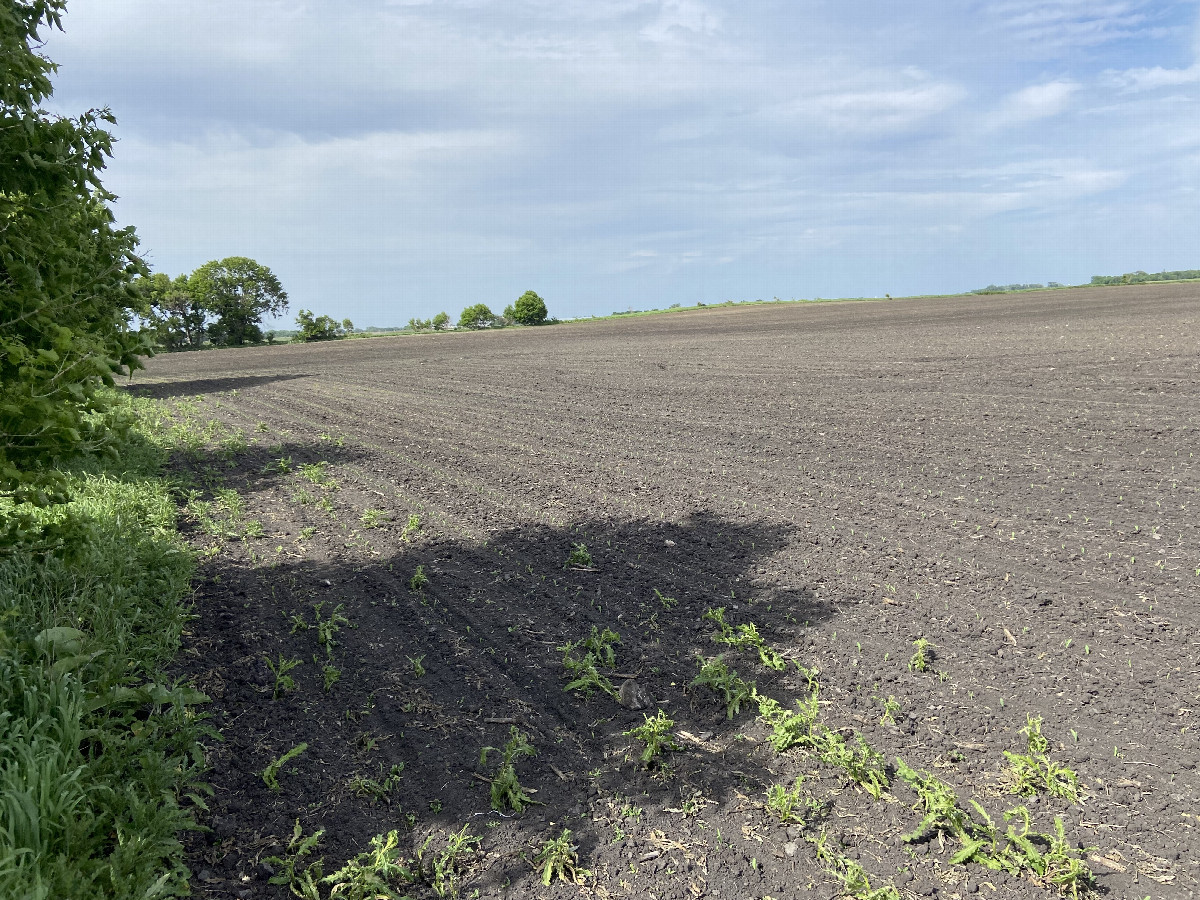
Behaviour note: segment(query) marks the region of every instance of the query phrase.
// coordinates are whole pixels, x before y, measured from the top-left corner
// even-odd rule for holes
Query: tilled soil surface
[[[197,897],[286,897],[290,889],[273,883],[294,828],[325,833],[297,871],[321,857],[326,877],[393,828],[406,861],[421,855],[422,877],[392,879],[396,896],[733,898],[873,896],[1030,898],[1057,896],[1050,872],[1001,872],[955,859],[965,845],[947,827],[914,836],[925,813],[896,760],[948,783],[979,834],[985,811],[1000,834],[1022,830],[1018,805],[1029,809],[1031,833],[1054,836],[1056,817],[1102,897],[1194,898],[1200,876],[1197,459],[1200,446],[1200,286],[1178,284],[955,299],[723,308],[589,324],[158,356],[134,390],[163,400],[196,445],[174,465],[193,493],[184,522],[204,554],[180,672],[211,696],[212,723],[225,737],[209,748],[214,793],[190,852]],[[694,682],[698,661],[724,652],[728,667],[787,708],[819,691],[819,732],[880,753],[890,787],[879,797],[803,743],[777,754],[753,698],[728,717],[723,697]],[[571,693],[560,647],[595,628],[619,633],[615,664],[598,670],[644,709],[629,709],[604,692]],[[1026,753],[1029,716],[1041,717],[1048,761],[1077,772],[1081,799],[1011,793],[1012,753]],[[514,763],[532,806],[493,811],[488,792],[504,745],[515,726],[537,752]],[[707,610],[723,607],[730,626],[750,624],[788,662],[776,672],[752,650],[717,645]],[[568,827],[580,877],[543,886],[536,853]],[[662,709],[677,743],[646,764],[631,730]],[[766,805],[768,788],[800,779],[798,821],[783,823]],[[463,826],[471,842],[433,878],[432,864]],[[300,660],[277,700],[267,661]],[[308,748],[279,769],[277,792],[263,783],[266,766],[302,742]],[[574,544],[586,545],[592,565],[566,566]],[[910,664],[918,639],[930,642],[926,669]]]

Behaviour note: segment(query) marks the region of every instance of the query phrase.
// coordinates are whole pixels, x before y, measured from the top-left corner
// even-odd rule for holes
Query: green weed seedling
[[[416,592],[423,591],[427,584],[429,579],[425,573],[423,565],[418,565],[414,573],[409,582],[409,590]]]
[[[571,680],[563,689],[567,691],[580,691],[587,697],[596,689],[600,689],[615,699],[619,696],[610,680],[599,673],[598,667],[602,666],[611,670],[616,664],[615,645],[621,642],[617,633],[607,628],[601,631],[593,625],[589,637],[557,647],[558,651],[563,653],[563,665]]]
[[[344,604],[338,604],[331,612],[327,619],[321,619],[321,612],[326,602],[322,601],[314,605],[314,616],[318,642],[325,650],[328,658],[333,658],[333,647],[337,644],[336,637],[342,625],[349,625],[349,619],[343,614]]]
[[[739,625],[735,628],[727,623],[724,618],[724,607],[706,610],[701,619],[713,621],[719,630],[710,637],[715,642],[725,644],[736,649],[752,649],[756,651],[762,664],[776,671],[783,671],[786,667],[786,663],[782,656],[765,642],[754,623],[747,623]]]
[[[900,712],[902,708],[900,703],[893,696],[889,695],[886,699],[880,701],[883,708],[883,713],[879,721],[879,725],[896,725],[895,715]]]
[[[461,865],[460,857],[473,851],[482,842],[480,838],[466,835],[468,826],[464,825],[460,831],[450,834],[445,849],[433,855],[428,851],[433,839],[432,834],[417,852],[418,869],[422,878],[439,898],[456,893],[456,883]]]
[[[294,895],[305,900],[320,900],[319,884],[323,879],[323,861],[320,857],[311,862],[307,859],[315,850],[324,832],[323,828],[310,835],[304,837],[299,819],[296,819],[292,836],[286,848],[284,855],[267,857],[263,861],[273,866],[276,872],[268,881],[272,884],[288,886]]]
[[[307,750],[307,743],[300,743],[269,764],[263,771],[261,776],[265,784],[274,792],[278,792],[282,789],[277,778],[283,766],[303,753]]]
[[[401,534],[401,539],[407,541],[421,529],[421,523],[419,517],[415,514],[411,514],[406,524],[403,528]]]
[[[327,461],[321,461],[313,464],[301,464],[299,468],[301,475],[315,485],[327,489],[332,489],[337,487],[336,483],[327,473]]]
[[[813,728],[819,712],[817,691],[814,689],[806,701],[796,700],[797,711],[790,711],[775,700],[764,695],[756,694],[760,717],[772,731],[767,740],[775,753],[782,753],[794,746],[814,747]]]
[[[663,595],[656,587],[653,591],[655,596],[666,610],[676,607],[678,603],[677,599]]]
[[[592,557],[585,544],[580,543],[573,544],[564,567],[568,569],[574,568],[575,569],[592,571],[594,569]]]
[[[423,665],[424,654],[416,657],[407,657],[411,667],[414,677],[419,679],[425,676],[426,670]]]
[[[908,663],[908,668],[910,672],[924,673],[930,670],[930,665],[935,657],[932,652],[937,646],[925,638],[919,638],[911,644],[915,649]]]
[[[533,801],[519,783],[515,771],[515,762],[522,757],[531,757],[537,754],[527,735],[513,726],[510,729],[510,736],[503,748],[483,747],[480,758],[480,766],[486,766],[489,752],[494,751],[501,754],[501,763],[490,784],[490,796],[492,808],[500,813],[509,807],[519,814]]]
[[[377,835],[371,839],[369,850],[349,860],[343,868],[321,880],[323,884],[331,885],[330,900],[399,900],[400,896],[394,889],[398,884],[410,884],[419,880],[420,872],[408,866],[399,852],[399,838],[397,830],[393,830],[384,835]]]
[[[402,763],[392,765],[389,770],[385,773],[383,764],[380,764],[380,777],[377,779],[364,776],[357,776],[350,781],[348,787],[357,797],[379,801],[384,801],[390,803],[390,795],[399,784],[404,767]]]
[[[377,527],[386,520],[386,513],[382,510],[368,508],[363,513],[360,519],[362,526],[369,529]]]
[[[1043,790],[1051,795],[1072,803],[1079,802],[1081,789],[1076,771],[1055,762],[1049,758],[1049,742],[1041,733],[1042,717],[1027,716],[1027,724],[1019,731],[1027,737],[1028,753],[1023,755],[1004,750],[1005,756],[1009,763],[1007,775],[1011,792],[1025,796],[1031,796]]]
[[[543,885],[549,886],[555,878],[573,884],[582,884],[592,873],[587,870],[578,869],[577,846],[571,843],[571,831],[565,828],[559,837],[544,842],[534,860],[535,868],[540,867],[542,871],[541,877]]]
[[[663,710],[659,709],[653,718],[645,715],[643,724],[623,733],[626,736],[631,736],[645,744],[641,757],[642,763],[648,766],[666,750],[680,750],[681,748],[674,740],[671,730],[674,726],[674,721],[667,716]]]
[[[336,666],[331,663],[327,663],[322,670],[323,684],[325,693],[329,693],[333,686],[340,680],[341,672]]]
[[[821,756],[826,761],[840,767],[875,800],[880,799],[890,786],[891,780],[888,774],[885,757],[871,747],[861,735],[856,735],[856,743],[853,749],[846,745],[839,735],[825,731],[827,749]]]
[[[755,693],[755,685],[744,681],[735,671],[729,669],[721,656],[706,661],[698,655],[697,660],[701,670],[691,684],[695,686],[706,686],[721,694],[726,705],[727,719],[731,719],[740,712],[742,703],[752,698]]]
[[[794,824],[802,826],[806,823],[804,817],[800,814],[803,809],[812,810],[816,808],[818,802],[804,797],[801,786],[804,778],[798,775],[791,789],[787,789],[781,784],[772,785],[767,792],[766,809],[770,812],[784,825]]]
[[[273,662],[270,657],[265,657],[265,662],[275,678],[272,700],[278,700],[280,696],[295,689],[296,685],[293,679],[288,673],[301,664],[301,659],[286,659],[279,653],[278,662]]]
[[[285,456],[279,458],[262,469],[263,474],[269,474],[274,473],[287,474],[292,471],[292,460],[290,456]]]

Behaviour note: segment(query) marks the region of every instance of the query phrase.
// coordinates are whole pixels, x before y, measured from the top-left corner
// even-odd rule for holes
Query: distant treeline
[[[1045,284],[1039,283],[1029,283],[1025,284],[1017,283],[1005,285],[989,285],[985,288],[972,290],[970,293],[975,294],[985,294],[1044,289],[1059,288],[1066,287],[1063,284],[1051,281]]]
[[[1187,270],[1165,271],[1157,273],[1149,273],[1139,270],[1135,272],[1112,276],[1092,276],[1091,285],[1109,285],[1134,284],[1150,282],[1200,280],[1200,270]]]

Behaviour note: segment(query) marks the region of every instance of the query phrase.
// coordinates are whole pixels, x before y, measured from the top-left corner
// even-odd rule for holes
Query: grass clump
[[[700,657],[696,658],[700,668],[699,675],[692,681],[691,686],[707,686],[723,696],[726,707],[727,719],[731,719],[740,712],[742,703],[752,698],[755,693],[755,683],[748,683],[738,676],[737,671],[729,670],[721,655],[707,661]]]
[[[509,739],[502,748],[484,747],[480,757],[480,766],[486,765],[489,752],[494,751],[501,754],[501,763],[490,784],[490,797],[492,809],[502,812],[509,807],[519,814],[533,802],[531,798],[519,783],[515,770],[515,763],[519,758],[536,756],[536,752],[527,735],[512,725]]]
[[[563,689],[567,691],[579,691],[589,696],[596,688],[616,699],[619,693],[609,679],[599,672],[600,665],[610,670],[615,667],[616,659],[615,645],[620,644],[620,636],[607,627],[601,631],[593,625],[589,636],[558,647],[558,651],[563,653],[563,665],[571,680]]]
[[[177,651],[187,612],[185,604],[194,557],[176,532],[176,506],[161,472],[171,436],[158,406],[121,396],[113,399],[114,413],[133,423],[106,458],[79,458],[61,473],[68,501],[40,508],[0,495],[0,760],[0,896],[120,898],[183,892],[187,876],[178,834],[194,826],[191,808],[203,804],[204,741],[216,738],[196,709],[207,698],[185,684],[172,682],[162,673]]]

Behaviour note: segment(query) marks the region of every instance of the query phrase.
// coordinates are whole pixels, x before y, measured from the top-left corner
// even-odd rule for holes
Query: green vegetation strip
[[[192,556],[175,531],[175,505],[160,472],[166,453],[151,437],[160,432],[153,407],[114,399],[117,409],[138,419],[106,461],[87,461],[64,473],[69,503],[40,508],[0,498],[0,521],[21,517],[57,527],[32,531],[59,536],[55,545],[18,543],[0,547],[0,897],[138,898],[187,893],[187,879],[179,833],[194,826],[190,808],[203,805],[201,737],[211,734],[194,708],[204,697],[188,687],[166,681],[162,671],[176,653],[187,610],[182,602],[192,574]]]

